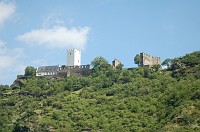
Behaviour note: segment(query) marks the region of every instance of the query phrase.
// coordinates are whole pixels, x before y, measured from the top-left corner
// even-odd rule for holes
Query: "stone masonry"
[[[140,53],[141,62],[141,66],[146,66],[150,68],[151,67],[154,65],[160,64],[160,60],[161,62],[160,57],[154,57],[145,53],[141,52],[143,53]]]

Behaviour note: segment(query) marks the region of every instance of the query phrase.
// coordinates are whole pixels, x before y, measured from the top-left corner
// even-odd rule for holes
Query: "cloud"
[[[9,49],[6,47],[6,43],[2,41],[0,39],[0,84],[11,84],[14,79],[15,79],[17,74],[22,74],[24,73],[25,65],[21,62],[23,62],[22,59],[24,55],[23,49],[21,48],[17,48]],[[3,44],[1,43],[3,42]]]
[[[10,18],[10,16],[14,13],[16,8],[14,4],[12,3],[6,3],[3,1],[1,1],[0,4],[0,26],[4,24],[6,20]]]
[[[88,26],[84,27],[76,28],[74,27],[70,29],[64,26],[55,26],[51,28],[45,28],[35,29],[29,32],[23,34],[17,37],[17,39],[23,42],[32,44],[41,45],[52,48],[76,48],[83,49],[85,46],[87,42],[90,29]]]

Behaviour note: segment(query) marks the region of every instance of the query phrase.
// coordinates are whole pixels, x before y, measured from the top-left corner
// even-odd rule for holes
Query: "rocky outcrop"
[[[12,89],[19,88],[26,83],[27,79],[27,77],[22,75],[18,75],[17,78],[10,87]]]

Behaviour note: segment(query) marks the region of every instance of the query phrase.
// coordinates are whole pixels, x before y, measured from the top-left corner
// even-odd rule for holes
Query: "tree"
[[[161,65],[164,66],[170,67],[169,66],[171,65],[172,61],[173,60],[168,58],[164,60]]]
[[[135,58],[134,56],[134,63],[138,65],[139,67],[141,64],[141,59],[139,54],[136,54]]]
[[[94,67],[98,67],[104,65],[108,65],[109,63],[108,62],[104,57],[100,56],[101,57],[96,57],[91,63],[92,66]]]
[[[17,122],[14,126],[13,132],[20,132],[18,131],[28,132],[30,129],[26,126],[22,125]]]
[[[50,79],[43,77],[25,77],[23,85],[19,85],[17,89],[12,89],[8,86],[0,85],[0,131],[7,132],[52,131],[138,131],[200,131],[200,107],[199,103],[200,95],[200,71],[199,55],[194,54],[174,59],[167,70],[159,71],[160,65],[155,65],[152,67],[125,68],[122,70],[113,68],[109,63],[96,63],[97,65],[92,70],[90,75],[79,78],[75,77],[59,78]],[[19,80],[23,81],[23,78]]]
[[[157,65],[153,65],[152,68],[153,70],[158,71],[161,67],[161,65],[159,64],[155,64]]]
[[[184,55],[180,61],[182,63],[183,63],[188,66],[192,66],[199,65],[200,63],[200,58],[199,60],[200,56],[200,51],[198,51],[188,54],[185,55],[185,57]]]
[[[28,66],[27,68],[26,66],[25,73],[24,75],[27,76],[31,76],[35,74],[36,74],[36,69],[34,67],[30,66]]]

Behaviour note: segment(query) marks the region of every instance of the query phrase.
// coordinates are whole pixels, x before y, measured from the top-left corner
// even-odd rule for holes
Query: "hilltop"
[[[161,70],[157,67],[148,68],[142,67],[128,69],[120,67],[114,68],[104,59],[101,61],[93,61],[93,68],[90,75],[85,77],[72,77],[48,79],[44,77],[37,77],[33,76],[15,81],[19,83],[12,87],[0,85],[0,91],[1,106],[0,113],[1,117],[0,122],[0,131],[70,131],[144,131],[200,131],[200,54],[200,50],[181,57],[164,61],[163,65],[167,65],[168,69]]]

